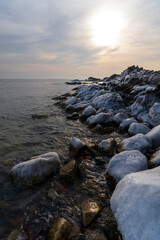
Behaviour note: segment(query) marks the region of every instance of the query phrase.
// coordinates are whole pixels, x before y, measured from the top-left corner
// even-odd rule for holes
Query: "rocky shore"
[[[62,161],[58,155],[58,153],[52,152],[41,155],[15,166],[11,169],[10,174],[14,184],[18,184],[29,187],[40,185],[47,180],[48,188],[44,201],[44,197],[37,196],[33,205],[26,210],[23,223],[20,228],[13,231],[8,238],[10,240],[17,239],[21,240],[25,239],[76,240],[118,240],[122,239],[127,240],[158,240],[160,235],[160,216],[159,212],[160,190],[159,180],[160,176],[160,71],[152,71],[137,67],[131,66],[119,75],[115,74],[102,80],[91,77],[85,81],[76,80],[68,84],[78,84],[72,95],[67,94],[54,98],[57,106],[62,108],[68,119],[79,120],[90,128],[90,130],[97,134],[97,141],[90,139],[85,142],[75,137],[71,139],[68,158]],[[26,226],[35,226],[31,234]],[[98,137],[105,135],[104,139],[99,140]]]

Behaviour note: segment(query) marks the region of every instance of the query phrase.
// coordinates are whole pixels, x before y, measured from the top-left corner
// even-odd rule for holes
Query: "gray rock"
[[[135,136],[128,138],[122,141],[121,146],[122,144],[122,148],[124,151],[137,150],[138,150],[143,153],[147,152],[152,146],[152,142],[150,138],[147,136],[143,134],[136,134]]]
[[[148,169],[147,160],[147,159],[141,152],[136,150],[131,150],[133,151],[125,151],[115,155],[111,159],[108,166],[108,172],[116,181],[117,182],[121,180],[124,176],[130,173],[136,172]]]
[[[111,118],[110,114],[106,113],[100,113],[96,115],[93,115],[87,119],[87,123],[92,126],[93,125],[101,124],[105,124],[106,126],[106,124],[111,125],[109,124],[113,122],[112,116]]]
[[[150,131],[150,127],[149,129],[145,124],[139,123],[132,123],[129,128],[128,131],[131,135],[135,135],[139,133],[145,134],[149,132]]]
[[[86,107],[82,113],[82,117],[83,116],[87,118],[91,116],[91,115],[95,115],[96,113],[95,107],[94,109],[92,106],[88,106],[87,109]]]

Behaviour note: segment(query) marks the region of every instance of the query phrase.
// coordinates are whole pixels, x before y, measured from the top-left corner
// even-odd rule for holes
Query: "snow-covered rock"
[[[133,118],[126,118],[128,119],[124,119],[121,123],[119,127],[121,127],[119,128],[123,130],[126,129],[133,123],[137,123],[137,120]]]
[[[18,183],[26,185],[31,185],[39,182],[52,173],[54,173],[54,174],[59,170],[60,164],[60,160],[58,154],[54,152],[51,152],[44,154],[33,158],[33,159],[18,164],[11,169],[10,174],[15,183]]]
[[[114,109],[121,108],[123,104],[123,101],[121,96],[117,93],[112,92],[108,92],[104,94],[99,96],[99,97],[94,98],[92,102],[96,109],[98,109],[102,107],[105,107],[109,109]]]
[[[87,123],[92,126],[93,125],[101,124],[104,125],[110,125],[113,121],[112,116],[111,118],[110,114],[106,113],[100,113],[96,115],[93,115],[87,119]]]
[[[160,150],[157,150],[152,156],[150,160],[150,164],[154,167],[160,166]]]
[[[160,213],[159,209],[160,197],[160,167],[158,167],[153,169],[140,172],[134,173],[129,174],[120,181],[117,186],[111,198],[111,208],[113,212],[118,224],[118,228],[120,231],[124,240],[159,240],[160,236]]]
[[[68,99],[65,101],[66,106],[67,105],[72,105],[76,103],[78,102],[76,101],[78,101],[76,97],[72,97]]]
[[[160,146],[160,125],[159,125],[155,127],[151,130],[151,131],[146,134],[146,135],[151,141],[154,147],[155,146]]]
[[[160,124],[160,102],[156,102],[150,109],[148,117],[149,117],[149,123],[154,127]]]
[[[92,106],[88,106],[87,109],[86,107],[82,113],[82,117],[83,116],[87,118],[91,116],[91,115],[95,115],[96,113],[95,107],[94,109]]]
[[[123,140],[121,144],[122,145],[122,149],[125,151],[136,150],[138,150],[143,153],[147,152],[152,146],[152,142],[151,142],[150,138],[145,135],[140,133],[141,134],[137,134],[134,136]]]
[[[80,150],[85,146],[86,146],[84,142],[79,139],[75,137],[73,137],[70,144],[70,151],[73,156],[77,155],[77,154],[79,151]]]
[[[150,127],[149,129],[145,124],[139,123],[132,123],[129,128],[128,131],[131,135],[135,135],[139,133],[141,133],[145,134],[149,132],[150,131]]]
[[[120,113],[118,113],[113,116],[113,121],[114,119],[115,123],[120,124],[123,120],[128,118],[128,115],[124,113],[118,112]]]
[[[108,172],[116,181],[117,182],[121,180],[124,176],[130,173],[145,170],[148,168],[147,162],[147,158],[139,151],[137,150],[133,150],[131,151],[125,151],[115,155],[111,159],[108,166]]]

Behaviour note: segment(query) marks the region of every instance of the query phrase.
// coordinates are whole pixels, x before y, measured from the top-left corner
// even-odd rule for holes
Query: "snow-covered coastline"
[[[79,170],[83,176],[84,171],[82,165],[76,160],[84,156],[93,156],[96,160],[96,152],[102,153],[102,158],[99,164],[105,165],[105,173],[106,183],[113,193],[110,201],[112,210],[118,224],[118,228],[121,233],[124,240],[147,240],[159,240],[160,218],[159,209],[157,204],[160,200],[160,187],[159,183],[160,163],[160,150],[159,152],[160,143],[160,71],[152,71],[137,67],[131,66],[125,70],[119,75],[115,74],[102,80],[98,79],[90,78],[86,81],[75,80],[70,84],[79,84],[72,96],[64,95],[56,99],[60,101],[56,103],[64,109],[68,119],[78,119],[88,126],[93,131],[98,133],[96,134],[112,133],[112,136],[99,142],[85,143],[80,140],[82,139],[72,138],[70,145],[70,152],[71,160],[67,163],[60,167],[60,177],[67,182],[74,182]],[[95,217],[101,211],[101,207],[97,202],[92,201],[82,204],[83,226],[89,226],[84,223],[88,215],[90,216],[89,223],[92,222]],[[68,239],[69,233],[71,229],[70,223],[66,223],[64,219],[59,219],[60,226],[53,227],[53,231],[56,236],[55,229],[64,228],[61,225],[66,224],[68,233],[64,239]],[[96,234],[94,239],[112,239],[109,234],[111,230],[106,233],[102,231],[101,238]],[[120,235],[116,234],[113,239],[120,239]],[[69,237],[69,239],[74,239],[79,240],[78,233],[75,238]],[[93,213],[94,205],[98,212]],[[115,132],[119,134],[119,137],[114,137]],[[18,179],[18,171],[16,171],[16,176]],[[105,154],[108,159],[103,158]],[[52,236],[52,240],[57,239]],[[10,171],[13,173],[14,169]],[[134,212],[139,214],[133,214]]]

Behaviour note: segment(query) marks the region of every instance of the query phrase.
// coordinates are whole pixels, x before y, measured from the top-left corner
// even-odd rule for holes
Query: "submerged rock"
[[[100,205],[97,202],[86,200],[82,203],[82,208],[83,224],[86,228],[98,214],[99,213],[101,209]]]
[[[68,237],[70,233],[71,229],[71,225],[67,220],[63,218],[59,218],[54,224],[52,230],[51,228],[49,240],[64,240],[68,239]]]
[[[27,185],[31,185],[39,182],[43,180],[44,178],[52,173],[54,173],[54,174],[59,170],[60,164],[60,160],[58,154],[54,152],[50,152],[36,157],[34,157],[34,159],[20,163],[13,167],[10,172],[10,175],[16,184],[17,183]]]
[[[125,151],[115,155],[116,156],[112,157],[109,163],[107,171],[108,171],[109,175],[111,175],[116,181],[117,182],[119,181],[126,175],[133,172],[136,172],[148,169],[147,160],[147,159],[141,152],[136,150],[131,150],[133,151]]]
[[[122,235],[124,240],[139,240],[137,239],[145,240],[149,240],[153,239],[155,240],[159,240],[160,232],[160,212],[158,211],[159,207],[160,197],[160,184],[159,186],[160,178],[160,166],[151,170],[141,171],[143,172],[133,173],[129,174],[120,181],[117,186],[111,198],[111,207],[115,217],[118,223],[118,228]]]

